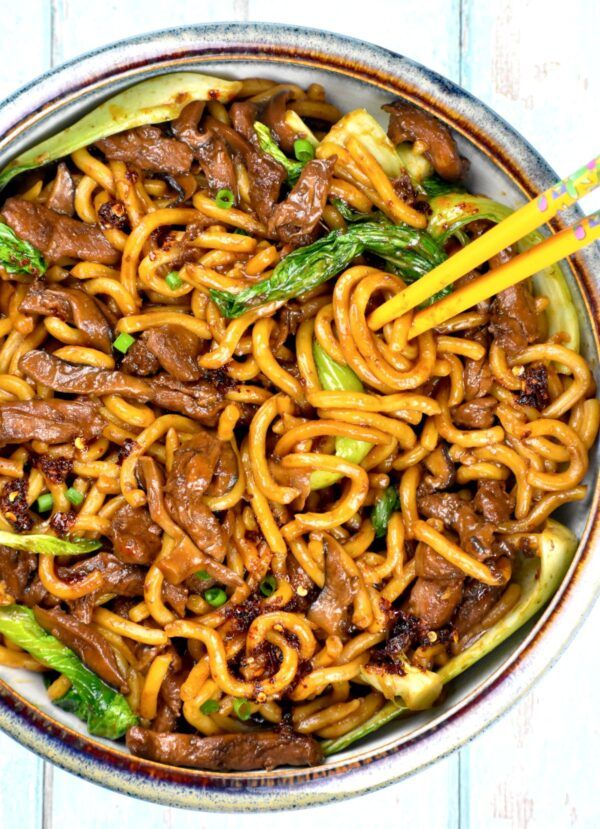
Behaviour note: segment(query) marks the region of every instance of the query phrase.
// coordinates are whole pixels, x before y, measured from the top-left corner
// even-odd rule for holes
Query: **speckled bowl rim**
[[[355,751],[349,760],[316,768],[244,774],[218,774],[175,768],[141,760],[69,729],[31,704],[0,680],[0,728],[35,753],[78,776],[126,794],[166,805],[213,811],[250,811],[290,809],[343,799],[374,790],[415,773],[465,744],[511,707],[560,655],[589,611],[600,588],[600,557],[592,555],[600,531],[597,518],[600,485],[596,482],[590,509],[576,558],[556,596],[525,639],[496,670],[458,704],[401,742],[391,734],[385,746]],[[118,79],[134,82],[150,74],[164,73],[189,62],[254,60],[296,64],[344,74],[413,100],[451,124],[497,163],[528,198],[546,188],[558,178],[536,151],[512,128],[484,104],[448,80],[410,60],[385,49],[350,38],[313,29],[264,23],[218,23],[168,30],[133,38],[93,51],[43,75],[0,103],[0,167],[13,153],[11,148],[39,123],[71,101]],[[600,272],[600,250],[594,245],[568,263],[582,293],[597,356],[598,352],[600,298],[593,275]],[[581,214],[573,208],[552,224],[556,231]]]

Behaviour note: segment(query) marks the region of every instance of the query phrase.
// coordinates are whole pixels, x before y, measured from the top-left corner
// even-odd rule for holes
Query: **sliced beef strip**
[[[331,537],[325,536],[324,541],[325,565],[325,584],[319,595],[312,604],[307,614],[310,622],[314,624],[328,635],[344,635],[348,630],[349,626],[350,608],[357,590],[356,580],[347,573],[344,567],[340,546]]]
[[[156,374],[161,370],[161,365],[157,357],[147,347],[143,333],[131,346],[121,362],[121,369],[126,373],[141,377],[151,376]]]
[[[161,528],[153,522],[147,509],[140,507],[133,507],[126,502],[112,515],[110,535],[113,545],[114,552],[121,561],[131,564],[151,564],[161,550]]]
[[[32,284],[19,306],[19,310],[23,313],[47,316],[57,316],[63,320],[72,323],[87,337],[88,345],[106,353],[111,353],[112,343],[112,329],[97,301],[83,289],[64,287],[60,285],[48,287],[42,282]]]
[[[206,495],[213,497],[219,497],[225,494],[234,486],[238,479],[238,462],[234,451],[230,443],[222,442],[219,457],[216,464],[211,482],[206,491]]]
[[[178,380],[185,382],[192,382],[200,379],[201,373],[197,360],[201,347],[201,341],[199,337],[181,325],[167,324],[144,332],[144,341],[147,348],[158,360],[163,369]]]
[[[465,400],[468,401],[488,395],[493,386],[494,380],[488,360],[486,354],[481,360],[473,360],[469,358],[465,359],[463,377],[465,388]],[[488,339],[487,335],[483,329],[478,329],[468,338],[483,345],[487,348],[488,344]]]
[[[451,413],[452,419],[455,425],[467,429],[482,429],[492,427],[495,421],[494,414],[498,402],[494,396],[486,396],[484,397],[479,397],[461,404],[451,409]]]
[[[495,525],[509,520],[512,514],[515,504],[515,498],[513,494],[507,492],[504,482],[492,480],[479,480],[477,484],[477,491],[473,503],[474,510],[482,515],[485,521],[490,522]]]
[[[158,406],[165,409],[181,413],[207,426],[214,426],[220,413],[226,405],[225,397],[223,391],[208,381],[203,380],[193,384],[185,384],[167,374],[160,374],[148,380],[152,390],[152,401]]]
[[[393,144],[420,141],[425,148],[424,154],[431,162],[437,173],[443,178],[449,181],[459,180],[464,175],[465,165],[458,153],[456,143],[448,127],[435,117],[420,108],[401,100],[397,100],[383,106],[384,110],[390,113],[390,119],[388,129],[388,135]]]
[[[287,174],[283,166],[268,154],[261,151],[231,127],[209,117],[206,124],[228,143],[233,152],[241,156],[247,169],[250,183],[249,188],[250,200],[254,210],[261,221],[267,223],[271,216],[283,185],[287,178]]]
[[[496,343],[504,349],[509,362],[513,361],[530,344],[536,341],[539,336],[539,326],[534,297],[529,286],[525,281],[504,290],[496,296],[491,306],[491,316],[489,329]],[[516,255],[516,250],[511,247],[499,252],[496,256],[490,259],[489,264],[491,270],[509,262]]]
[[[427,456],[423,462],[430,474],[423,477],[418,489],[418,494],[423,495],[442,490],[446,490],[452,486],[455,480],[455,465],[452,461],[449,454],[448,445],[444,442],[440,442],[434,451]]]
[[[465,587],[462,600],[453,620],[453,625],[460,638],[484,618],[501,596],[503,588],[484,584],[476,580],[466,580]]]
[[[277,205],[268,224],[268,229],[284,243],[297,247],[313,242],[314,233],[321,219],[329,191],[335,163],[334,159],[314,159],[305,165],[298,181],[284,202]]]
[[[442,581],[455,580],[461,580],[465,577],[461,570],[450,563],[426,544],[421,543],[417,545],[415,556],[416,575],[420,577]]]
[[[48,592],[40,580],[38,574],[38,556],[34,554],[0,546],[0,578],[6,586],[6,590],[17,602],[22,603],[30,607],[41,604],[48,606],[56,606],[60,601]]]
[[[152,722],[153,730],[157,732],[170,733],[176,730],[182,708],[181,691],[181,686],[189,674],[189,669],[175,671],[169,671],[161,686],[156,716]]]
[[[208,183],[209,192],[214,196],[220,189],[227,189],[237,196],[237,179],[233,162],[226,145],[220,136],[208,128],[201,133],[197,127],[204,108],[203,102],[193,102],[184,109],[179,117],[172,125],[173,132],[188,146],[193,154],[198,160]]]
[[[67,400],[36,400],[0,402],[0,446],[11,444],[20,444],[36,439],[51,445],[69,442],[80,436],[87,440],[92,440],[99,437],[106,423],[99,413],[99,404],[87,399]]]
[[[57,167],[56,174],[50,190],[46,204],[47,208],[61,214],[72,217],[75,211],[75,186],[71,175],[65,163],[61,161]]]
[[[455,493],[435,493],[418,498],[418,511],[427,518],[435,518],[441,520],[445,526],[451,528],[458,533],[461,547],[468,553],[481,560],[490,556],[494,539],[494,525],[481,519],[475,512],[472,506]]]
[[[107,640],[90,625],[85,624],[74,617],[57,609],[47,610],[38,606],[34,608],[34,614],[38,623],[48,632],[77,654],[88,668],[111,685],[119,689],[121,693],[125,694],[129,693],[126,679],[119,667],[113,652]]]
[[[66,257],[81,260],[86,260],[109,265],[116,264],[121,254],[111,246],[100,229],[95,225],[88,224],[58,213],[39,203],[27,201],[17,197],[11,197],[5,202],[0,214],[17,235],[29,242],[39,249],[50,262],[56,262]]]
[[[172,468],[168,474],[165,490],[165,500],[168,510],[174,521],[186,531],[201,551],[220,561],[224,558],[226,551],[226,538],[220,521],[204,502],[203,497],[211,481],[217,465],[222,445],[219,440],[208,432],[202,431],[174,453]]]
[[[419,577],[413,585],[406,608],[407,612],[421,620],[424,626],[434,630],[442,627],[449,622],[462,596],[462,580],[451,580],[441,581]]]
[[[293,155],[294,149],[294,142],[297,136],[293,129],[286,123],[285,118],[287,108],[287,104],[291,97],[290,90],[283,90],[272,97],[269,101],[262,115],[261,119],[271,130],[274,134],[281,149],[287,155]]]
[[[254,103],[250,101],[236,101],[230,106],[229,113],[232,123],[234,129],[250,143],[256,144],[256,134],[254,128],[254,123],[257,119],[258,115],[258,106]]]
[[[190,148],[180,141],[165,136],[160,128],[155,126],[143,126],[125,131],[96,142],[97,146],[108,160],[120,161],[134,165],[143,170],[162,173],[181,174],[189,172],[193,160],[193,156]]]
[[[162,408],[184,414],[208,425],[214,425],[218,415],[225,405],[224,396],[215,386],[204,381],[187,385],[166,374],[162,374],[146,380],[121,372],[71,364],[42,350],[33,350],[23,355],[19,362],[19,367],[26,375],[56,391],[66,393],[104,395],[115,394],[143,402],[152,402]]]
[[[323,755],[318,742],[311,737],[297,734],[290,730],[270,731],[261,731],[245,734],[230,734],[206,737],[190,734],[160,734],[135,725],[127,733],[126,740],[127,746],[134,755],[166,764],[218,771],[244,771],[256,769],[271,769],[281,766],[294,766],[315,765],[321,762]]]
[[[67,582],[76,582],[94,571],[99,571],[103,578],[103,585],[99,590],[73,603],[79,611],[75,614],[84,621],[90,620],[96,598],[104,593],[112,593],[121,597],[140,597],[144,595],[144,585],[148,567],[132,564],[127,564],[119,560],[115,554],[102,552],[69,566],[59,565],[57,569],[59,578]],[[188,592],[185,588],[167,583],[163,583],[162,597],[175,611],[179,616],[183,615]]]

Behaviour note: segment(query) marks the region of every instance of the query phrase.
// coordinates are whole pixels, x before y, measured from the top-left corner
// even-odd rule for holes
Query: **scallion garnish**
[[[126,332],[122,332],[113,342],[113,348],[123,354],[126,354],[130,347],[135,342],[135,338]]]
[[[211,588],[205,591],[204,598],[210,606],[217,608],[224,604],[227,600],[227,595],[225,591],[221,588],[214,587],[216,588]]]
[[[299,161],[305,163],[311,160],[315,157],[315,150],[312,144],[307,139],[296,139],[293,146],[295,158]]]
[[[180,277],[177,271],[170,271],[165,278],[165,282],[170,290],[174,291],[178,289],[183,286],[183,281]]]
[[[228,209],[232,207],[235,201],[235,197],[232,191],[227,188],[221,188],[217,193],[215,199],[216,204],[218,208],[224,209]]]
[[[38,497],[36,503],[36,507],[37,511],[41,513],[50,511],[53,506],[53,497],[51,493],[44,493]]]
[[[83,493],[79,492],[78,490],[73,487],[69,487],[66,492],[66,496],[70,503],[75,506],[79,506],[83,502],[85,497]]]
[[[277,588],[277,581],[273,575],[267,575],[260,583],[259,588],[262,595],[268,598],[273,595]]]

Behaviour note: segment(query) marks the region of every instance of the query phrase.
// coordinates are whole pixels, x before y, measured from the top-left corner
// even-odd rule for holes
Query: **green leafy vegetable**
[[[261,150],[270,155],[283,166],[286,171],[290,185],[294,185],[298,179],[304,165],[304,161],[294,161],[288,158],[282,151],[274,140],[270,130],[266,125],[256,120],[254,127]]]
[[[370,113],[363,109],[357,109],[346,114],[333,125],[327,135],[323,138],[322,143],[332,142],[344,147],[351,136],[360,140],[363,145],[376,159],[387,175],[392,179],[398,177],[403,169],[402,160],[383,128]]]
[[[521,557],[515,563],[513,579],[521,588],[520,598],[511,610],[495,625],[483,633],[477,641],[449,661],[436,672],[441,684],[445,684],[466,670],[489,653],[529,621],[550,599],[558,589],[571,563],[577,547],[577,540],[570,530],[552,519],[548,519],[545,529],[539,536],[538,559]],[[324,741],[322,745],[325,755],[330,755],[341,751],[410,710],[404,699],[399,696],[389,702],[366,722],[339,738]]]
[[[28,274],[36,276],[44,275],[47,266],[40,251],[28,242],[19,238],[7,224],[0,224],[0,265],[8,274]]]
[[[498,223],[514,212],[511,208],[486,197],[455,192],[434,197],[429,203],[433,211],[427,228],[431,235],[442,243],[473,221],[483,219]],[[570,339],[564,344],[578,353],[580,345],[580,333],[578,315],[560,265],[556,263],[532,276],[532,282],[534,293],[548,298],[549,304],[545,312],[549,338],[565,332]],[[527,251],[544,240],[543,233],[534,230],[517,243],[518,250],[522,252]]]
[[[126,699],[89,670],[72,651],[43,629],[37,622],[31,609],[16,605],[0,607],[0,632],[44,665],[63,674],[71,681],[72,687],[59,702],[62,707],[71,711],[86,722],[90,733],[111,739],[119,739],[138,720],[131,710]]]
[[[355,223],[344,232],[334,231],[310,245],[296,249],[278,263],[271,276],[244,289],[238,293],[213,289],[209,293],[225,318],[236,318],[246,311],[271,301],[284,300],[296,297],[320,285],[346,268],[355,257],[365,252],[375,254],[389,264],[408,282],[418,279],[446,258],[443,248],[426,232],[414,229],[404,225],[395,225],[373,222]]]
[[[397,488],[393,486],[389,486],[376,500],[371,513],[371,522],[375,530],[375,537],[380,538],[386,535],[389,521],[393,513],[399,510],[400,506],[400,501]]]
[[[332,202],[347,223],[353,224],[357,222],[376,221],[392,224],[390,219],[378,210],[374,210],[369,213],[365,213],[355,210],[340,198],[334,198]]]
[[[77,539],[70,541],[63,540],[50,535],[36,534],[19,534],[0,530],[0,545],[27,552],[57,556],[70,555],[80,555],[95,551],[103,545],[100,541],[87,539]]]
[[[351,368],[343,365],[332,359],[316,340],[313,343],[313,353],[320,383],[323,389],[330,391],[364,391],[363,385],[359,378]],[[370,443],[349,438],[338,436],[335,440],[335,456],[360,465],[372,447]],[[318,470],[312,473],[310,480],[311,490],[317,490],[331,485],[340,479],[340,474]]]
[[[403,166],[409,175],[413,184],[419,190],[424,190],[424,183],[434,175],[433,167],[430,161],[422,154],[415,152],[413,144],[409,142],[404,142],[396,145],[396,151],[400,159]]]
[[[450,182],[446,181],[436,174],[434,173],[421,181],[421,186],[427,196],[431,198],[450,193],[456,193],[460,191],[460,189],[455,182]]]
[[[228,81],[194,72],[178,72],[155,77],[130,87],[109,99],[69,127],[29,149],[10,162],[0,175],[0,190],[13,178],[20,173],[43,165],[68,155],[75,151],[116,133],[139,126],[164,122],[177,118],[185,106],[192,101],[216,100],[227,103],[238,93],[242,85],[240,81]]]

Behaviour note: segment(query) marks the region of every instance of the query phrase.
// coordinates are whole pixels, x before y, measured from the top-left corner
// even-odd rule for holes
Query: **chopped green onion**
[[[211,579],[211,575],[205,570],[200,570],[195,574],[197,578],[201,579],[202,580],[207,580]]]
[[[231,231],[231,232],[236,235],[248,236],[249,235],[247,231],[246,231],[242,228],[236,228]]]
[[[205,591],[204,596],[205,600],[213,607],[219,607],[224,604],[227,600],[227,594],[222,588],[218,588],[214,587],[216,588],[211,588]]]
[[[294,141],[294,150],[295,158],[299,161],[305,163],[313,159],[315,155],[315,151],[313,146],[307,139],[298,139]]]
[[[210,699],[204,702],[200,707],[201,714],[208,715],[215,713],[219,710],[219,704],[216,700]]]
[[[36,507],[38,512],[46,512],[52,509],[53,505],[53,497],[51,493],[46,493],[39,496],[36,502]]]
[[[248,720],[251,715],[252,711],[251,706],[248,700],[244,698],[233,698],[233,708],[236,715],[240,720],[244,721]]]
[[[83,502],[85,497],[83,493],[72,487],[69,487],[66,492],[66,496],[70,503],[75,506],[79,506]]]
[[[183,285],[183,281],[180,277],[177,271],[172,271],[165,276],[165,281],[170,290],[174,291],[178,289]]]
[[[217,193],[215,199],[216,204],[218,208],[224,209],[228,209],[232,207],[235,201],[235,197],[232,191],[226,188],[221,188]]]
[[[259,584],[261,594],[267,598],[273,595],[277,588],[277,581],[273,575],[267,575]]]
[[[125,355],[129,349],[135,341],[135,338],[130,335],[130,334],[123,332],[114,340],[113,344],[113,348]]]

